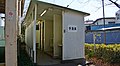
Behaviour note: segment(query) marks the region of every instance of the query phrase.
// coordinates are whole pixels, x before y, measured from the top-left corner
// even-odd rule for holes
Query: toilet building
[[[62,61],[73,60],[77,59],[82,60],[86,57],[84,57],[85,53],[84,50],[85,34],[84,17],[89,15],[90,14],[80,11],[65,7],[53,4],[40,1],[34,0],[32,0],[30,3],[25,19],[23,23],[23,24],[25,27],[25,38],[26,48],[27,52],[31,58],[34,62],[35,63],[39,64],[38,60],[42,58],[37,57],[40,56],[38,53],[43,52],[48,55],[52,57],[52,58],[56,58]]]

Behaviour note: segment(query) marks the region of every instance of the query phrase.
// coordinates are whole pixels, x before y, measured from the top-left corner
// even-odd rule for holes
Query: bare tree
[[[114,0],[108,0],[112,3],[105,3],[104,7],[105,6],[108,6],[114,4],[115,2],[117,7],[119,6],[120,7],[120,5],[117,4],[116,2],[119,0],[112,1]],[[95,8],[97,8],[95,12],[99,11],[98,10],[102,8],[102,6],[98,7]],[[96,0],[97,2],[101,2],[101,0]]]
[[[119,9],[120,7],[120,5],[115,2],[112,1],[112,0],[108,0],[117,6]],[[117,1],[119,0],[115,0]]]

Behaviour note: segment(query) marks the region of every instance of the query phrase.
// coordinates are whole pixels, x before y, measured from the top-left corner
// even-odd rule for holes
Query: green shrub
[[[85,53],[88,57],[89,58],[90,58],[94,56],[97,56],[95,57],[100,58],[107,62],[112,63],[119,63],[120,61],[120,44],[108,45],[100,44],[96,44],[95,52],[94,49],[94,44],[85,44]]]

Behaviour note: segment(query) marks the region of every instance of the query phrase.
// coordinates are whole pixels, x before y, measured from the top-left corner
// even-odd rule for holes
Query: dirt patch
[[[0,66],[5,66],[5,63],[0,63]]]
[[[93,62],[95,66],[120,66],[120,63],[109,63],[104,61],[104,60],[96,58],[97,57],[92,57],[94,58],[90,58],[89,61]]]

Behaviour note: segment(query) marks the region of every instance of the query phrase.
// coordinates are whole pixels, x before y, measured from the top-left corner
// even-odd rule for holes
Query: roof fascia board
[[[64,10],[66,9],[69,10],[76,12],[82,13],[86,16],[91,15],[88,13],[84,12],[73,9],[61,6],[54,4],[41,1],[36,0],[38,1],[37,2],[39,5],[40,3],[47,4],[52,6],[57,7]]]
[[[27,11],[25,18],[24,18],[26,22],[26,20],[27,18],[32,11],[31,10],[35,3],[35,1],[33,0],[31,0]]]

